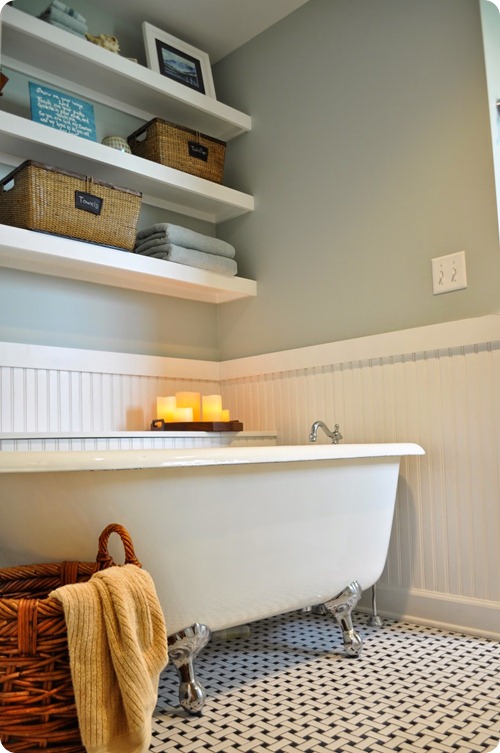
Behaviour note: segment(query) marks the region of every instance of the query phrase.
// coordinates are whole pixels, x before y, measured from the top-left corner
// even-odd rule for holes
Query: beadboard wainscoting
[[[331,426],[338,422],[346,443],[412,441],[424,447],[426,456],[403,458],[393,530],[387,564],[378,587],[378,610],[384,614],[500,639],[500,469],[500,315],[488,316],[218,363],[0,343],[0,433],[137,431],[146,430],[155,409],[156,395],[185,390],[222,393],[223,403],[248,431],[277,433],[277,444],[306,444],[312,422],[320,418]],[[320,431],[318,441],[327,441]]]
[[[162,395],[171,395],[178,391],[199,391],[209,395],[219,390],[218,363],[170,358],[7,343],[0,343],[0,433],[59,433],[63,432],[94,433],[117,431],[143,431],[149,429],[151,422],[156,416],[156,397]]]
[[[391,542],[386,568],[378,586],[377,600],[380,613],[500,638],[500,316],[491,316],[437,325],[235,361],[221,363],[221,390],[229,409],[244,417],[246,428],[278,429],[278,444],[306,443],[312,421],[322,419],[331,427],[338,422],[345,443],[411,441],[422,445],[427,455],[403,459]],[[318,441],[330,441],[319,432]]]

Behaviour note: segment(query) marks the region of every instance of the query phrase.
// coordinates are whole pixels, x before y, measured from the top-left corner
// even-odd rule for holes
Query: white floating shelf
[[[221,185],[106,146],[26,119],[4,111],[0,120],[0,150],[2,159],[16,165],[28,158],[69,171],[85,174],[112,184],[142,192],[144,202],[214,223],[225,221],[254,210],[254,200],[252,196]]]
[[[201,94],[127,59],[12,7],[4,6],[1,12],[2,30],[2,50],[3,64],[28,72],[43,79],[44,71],[58,78],[61,83],[66,79],[68,89],[87,89],[91,98],[130,112],[140,110],[146,119],[156,116],[189,127],[225,141],[251,129],[251,118],[211,97]],[[18,60],[21,67],[15,66]]]
[[[243,278],[226,276],[171,262],[142,256],[119,250],[9,226],[0,225],[0,266],[24,271],[169,296],[212,303],[222,303],[257,295],[257,282]]]

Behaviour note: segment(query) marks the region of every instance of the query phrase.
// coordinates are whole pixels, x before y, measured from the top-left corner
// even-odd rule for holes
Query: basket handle
[[[5,192],[5,193],[13,189],[15,185],[15,178],[12,176],[6,176],[0,183],[0,189],[2,193]]]
[[[142,566],[135,553],[134,547],[130,535],[126,529],[119,524],[113,523],[107,526],[102,532],[99,538],[98,547],[98,552],[96,558],[99,570],[116,565],[108,550],[108,543],[111,533],[116,532],[120,537],[124,546],[125,556],[125,564],[133,564],[141,568]]]

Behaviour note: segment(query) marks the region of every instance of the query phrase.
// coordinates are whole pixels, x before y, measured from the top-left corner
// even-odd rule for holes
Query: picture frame
[[[155,27],[147,22],[143,22],[142,27],[148,68],[202,94],[215,98],[215,90],[209,56],[205,53],[162,30]]]

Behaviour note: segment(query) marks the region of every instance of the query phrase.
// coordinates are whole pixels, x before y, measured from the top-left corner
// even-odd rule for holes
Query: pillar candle
[[[201,406],[200,393],[196,392],[177,392],[175,396],[177,408],[192,408],[192,421],[200,421],[201,417]]]
[[[165,397],[157,397],[157,418],[162,419],[166,422],[173,422],[173,412],[176,406],[176,398],[173,396],[169,396]]]
[[[209,395],[205,396],[202,396],[202,421],[221,421],[222,399],[220,395]]]
[[[191,407],[182,407],[184,408],[175,407],[173,414],[173,422],[193,422],[193,412]]]
[[[224,422],[229,422],[230,418],[230,414],[228,409],[222,409],[221,414],[221,421]]]

